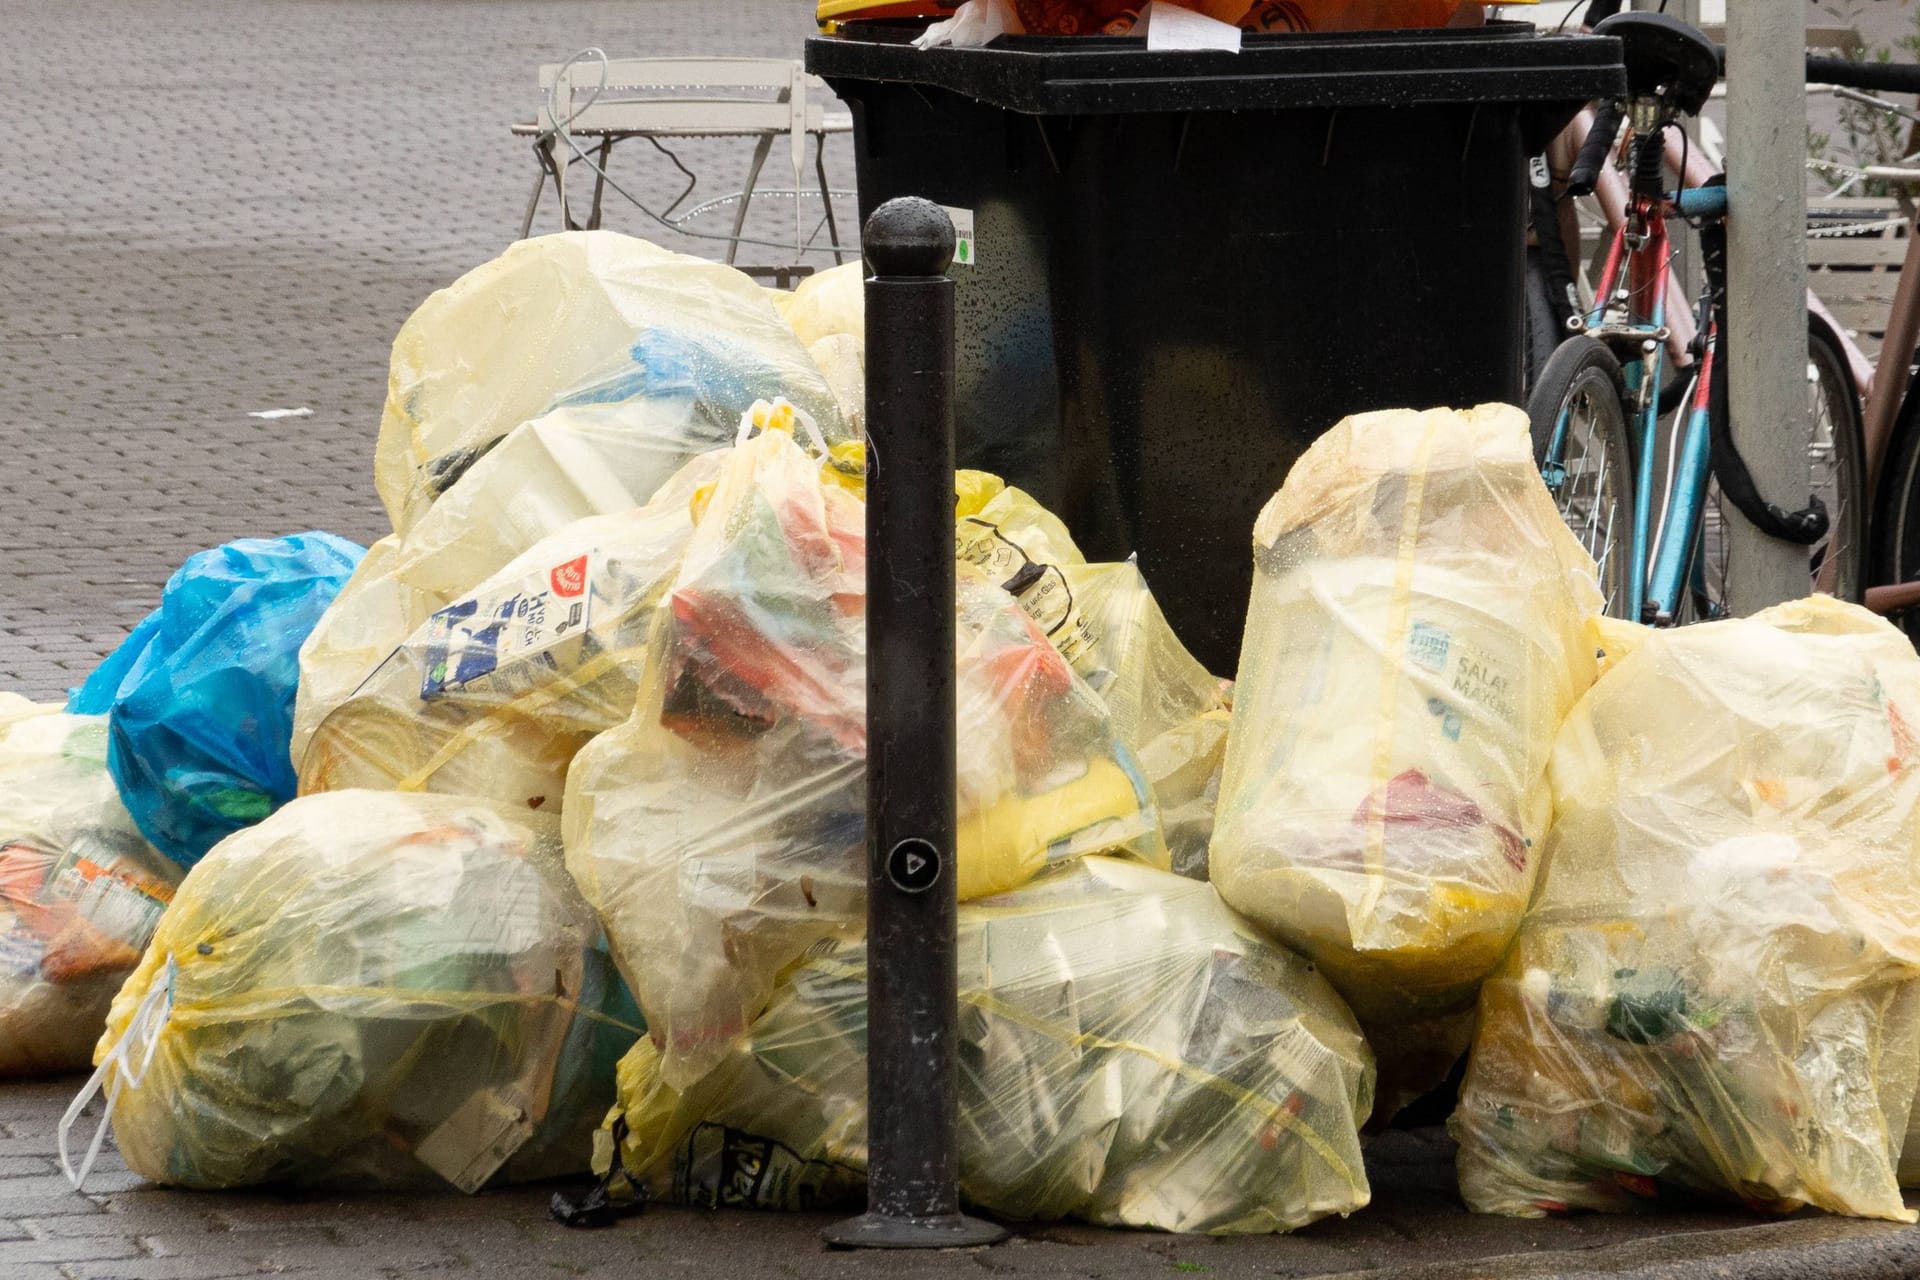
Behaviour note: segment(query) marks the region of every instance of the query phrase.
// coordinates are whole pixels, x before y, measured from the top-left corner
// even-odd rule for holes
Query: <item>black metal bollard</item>
[[[866,1214],[825,1229],[826,1242],[842,1247],[945,1248],[992,1244],[1006,1237],[1004,1229],[959,1213],[956,1132],[956,745],[953,383],[954,285],[944,274],[954,257],[955,233],[943,209],[923,199],[901,198],[884,203],[866,223],[867,433],[867,721],[869,1209]]]

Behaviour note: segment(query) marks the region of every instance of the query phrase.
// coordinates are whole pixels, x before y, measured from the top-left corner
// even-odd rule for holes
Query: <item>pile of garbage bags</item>
[[[396,337],[375,463],[376,484],[393,523],[304,647],[293,752],[298,761],[324,718],[356,694],[369,672],[440,611],[454,605],[533,546],[586,516],[619,514],[646,503],[694,457],[732,444],[742,416],[758,401],[786,398],[833,441],[849,434],[833,390],[767,292],[737,270],[598,230],[527,239],[427,300]],[[824,338],[842,332],[830,299],[846,286],[823,283],[810,290],[809,330]]]
[[[599,231],[527,241],[428,300],[398,337],[374,472],[394,530],[366,552],[321,534],[235,543],[189,560],[151,617],[62,710],[0,695],[0,1072],[66,1070],[92,1058],[106,1113],[86,1140],[78,1102],[62,1126],[81,1179],[110,1126],[135,1171],[171,1185],[486,1186],[595,1168],[616,1197],[784,1209],[858,1204],[866,1179],[866,491],[861,268],[769,292],[728,268]],[[1688,1195],[1910,1220],[1898,1189],[1920,1166],[1920,656],[1886,623],[1824,597],[1676,632],[1604,621],[1595,573],[1536,474],[1525,414],[1493,406],[1363,414],[1337,424],[1303,455],[1252,530],[1256,573],[1240,670],[1226,683],[1182,647],[1135,562],[1089,562],[1057,515],[993,474],[955,476],[960,1177],[969,1204],[998,1215],[1208,1233],[1286,1231],[1369,1203],[1361,1136],[1468,1060],[1454,1121],[1462,1197],[1479,1212],[1624,1209]]]
[[[679,573],[657,611],[654,644],[633,719],[583,748],[568,776],[564,811],[569,866],[606,925],[613,947],[645,1010],[669,1080],[686,1086],[713,1067],[767,1002],[777,976],[818,941],[854,933],[864,923],[866,686],[864,482],[856,454],[823,449],[775,426],[735,446],[705,500]],[[965,750],[960,754],[957,883],[963,900],[1015,888],[1054,862],[1092,852],[1123,852],[1164,864],[1152,796],[1101,702],[1009,594],[970,572],[959,580],[958,701]]]
[[[1920,840],[1920,660],[1898,630],[1859,608],[1819,597],[1740,619],[1647,634],[1620,656],[1561,728],[1550,768],[1556,806],[1546,880],[1513,948],[1481,994],[1479,1028],[1454,1127],[1462,1194],[1472,1209],[1529,1216],[1564,1208],[1619,1210],[1702,1192],[1785,1213],[1801,1206],[1913,1222],[1898,1190],[1900,1163],[1920,1154],[1906,1141],[1920,1062],[1920,890],[1913,863]]]
[[[1183,1232],[1272,1232],[1363,1208],[1370,1196],[1356,1130],[1372,1104],[1372,1057],[1350,1013],[1309,963],[1262,937],[1206,884],[1127,861],[1095,856],[1061,867],[1021,889],[962,905],[959,922],[959,1158],[962,1192],[973,1205],[1010,1219],[1082,1218],[1095,1223]],[[617,1172],[614,1190],[709,1207],[826,1208],[862,1200],[866,1160],[866,953],[855,937],[812,949],[767,1008],[713,1069],[682,1090],[671,1085],[654,1044],[640,1042],[620,1067],[621,1100],[595,1153],[598,1173]]]
[[[857,947],[864,922],[865,473],[860,269],[822,273],[789,296],[759,289],[731,270],[600,232],[529,241],[430,300],[400,334],[375,473],[395,531],[303,595],[315,616],[279,629],[267,657],[280,664],[299,646],[298,706],[262,739],[283,745],[301,796],[248,809],[197,867],[119,996],[95,1054],[121,1147],[136,1170],[176,1186],[219,1187],[278,1182],[476,1187],[583,1165],[587,1133],[613,1102],[612,1065],[644,1024],[664,1081],[699,1086],[786,990],[792,966],[826,947]],[[989,900],[1100,854],[1167,880],[1160,800],[1181,811],[1188,861],[1201,866],[1224,743],[1226,690],[1180,647],[1133,564],[1089,565],[1057,519],[994,477],[967,472],[956,496],[962,756],[960,891]],[[1348,1076],[1312,1082],[1328,1099],[1333,1186],[1308,1204],[1248,1214],[1262,1230],[1364,1201],[1354,1119],[1371,1101],[1370,1062],[1336,999],[1308,981],[1297,1000],[1343,1051]],[[457,1058],[467,1071],[438,1080],[422,1063]],[[1174,882],[1227,919],[1203,882]]]
[[[1439,1084],[1464,1048],[1478,985],[1506,951],[1532,893],[1553,805],[1545,773],[1559,723],[1597,675],[1586,621],[1602,608],[1592,561],[1565,527],[1535,468],[1527,416],[1505,405],[1465,411],[1377,412],[1349,418],[1310,446],[1261,515],[1254,532],[1256,570],[1211,852],[1211,877],[1227,902],[1315,961],[1352,1005],[1380,1053],[1384,1111]]]

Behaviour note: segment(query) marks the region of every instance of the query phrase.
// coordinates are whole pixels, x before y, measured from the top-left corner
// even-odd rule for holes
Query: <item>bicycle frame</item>
[[[1711,470],[1711,436],[1708,406],[1716,366],[1717,330],[1709,316],[1702,351],[1694,371],[1694,383],[1672,478],[1657,529],[1654,525],[1655,464],[1660,433],[1659,392],[1672,333],[1667,316],[1672,250],[1667,230],[1668,201],[1635,196],[1629,219],[1615,230],[1592,310],[1585,319],[1584,332],[1607,343],[1621,358],[1624,386],[1623,404],[1629,408],[1639,443],[1634,489],[1636,496],[1627,581],[1629,615],[1666,626],[1676,620],[1683,592],[1695,586],[1696,552]],[[1676,196],[1680,208],[1700,216],[1725,216],[1724,188],[1685,190]],[[1570,409],[1557,420],[1547,451],[1549,460],[1564,457]],[[1624,305],[1624,317],[1610,321],[1607,313]]]
[[[1807,296],[1809,310],[1827,320],[1839,340],[1868,413],[1867,442],[1875,476],[1887,426],[1876,431],[1872,405],[1876,383],[1876,367],[1810,286]],[[1681,188],[1698,188],[1717,172],[1701,146],[1693,145],[1678,127],[1668,130],[1665,145],[1668,167],[1679,176]],[[1617,234],[1627,221],[1632,201],[1624,173],[1611,167],[1600,174],[1593,197],[1609,236]],[[1564,182],[1567,172],[1594,125],[1595,113],[1591,106],[1584,108],[1548,148],[1549,165],[1556,182]],[[1692,318],[1683,311],[1672,316],[1667,346],[1671,358],[1680,366],[1694,335]],[[1589,268],[1578,255],[1579,230],[1569,201],[1562,232],[1576,279]],[[1904,307],[1896,300],[1891,321],[1912,324],[1920,313],[1920,301]]]

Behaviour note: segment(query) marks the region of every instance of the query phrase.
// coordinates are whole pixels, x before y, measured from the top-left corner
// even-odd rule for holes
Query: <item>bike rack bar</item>
[[[941,206],[913,197],[884,203],[867,222],[862,245],[871,276],[866,282],[867,506],[868,1181],[868,1212],[822,1231],[829,1245],[854,1248],[955,1248],[997,1243],[1006,1230],[959,1213],[957,1140],[956,626],[954,528],[954,282],[945,275],[955,253],[955,231]]]

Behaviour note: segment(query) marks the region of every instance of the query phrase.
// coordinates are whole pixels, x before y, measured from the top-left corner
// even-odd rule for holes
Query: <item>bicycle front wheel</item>
[[[1826,536],[1809,548],[1809,589],[1858,603],[1866,589],[1869,509],[1861,406],[1849,363],[1839,340],[1825,320],[1811,315],[1806,371],[1807,443],[1811,490],[1825,505],[1831,522]],[[1716,484],[1710,484],[1699,539],[1700,567],[1695,592],[1695,615],[1707,617],[1725,616],[1731,551],[1727,530],[1734,513]]]
[[[1628,606],[1633,510],[1633,452],[1621,390],[1621,369],[1613,354],[1596,339],[1575,336],[1559,345],[1539,373],[1527,405],[1538,465],[1565,523],[1596,563],[1607,614],[1624,618]]]

